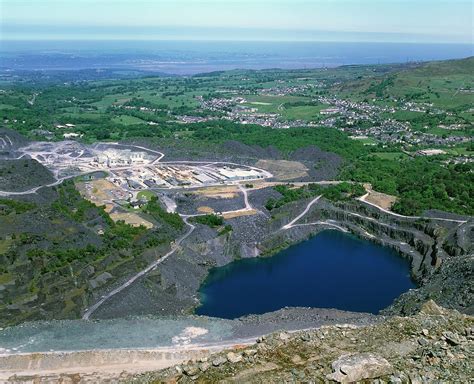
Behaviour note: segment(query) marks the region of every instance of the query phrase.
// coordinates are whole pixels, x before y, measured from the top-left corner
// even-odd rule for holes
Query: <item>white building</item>
[[[128,149],[124,150],[117,150],[109,149],[100,154],[94,158],[94,162],[112,167],[144,164],[146,153],[144,152],[134,152]]]

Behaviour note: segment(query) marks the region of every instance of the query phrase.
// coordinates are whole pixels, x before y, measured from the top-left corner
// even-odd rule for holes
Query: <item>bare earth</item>
[[[214,213],[214,211],[211,207],[205,206],[201,206],[197,208],[197,211],[201,213],[210,214]]]
[[[224,219],[229,219],[237,217],[245,216],[249,216],[254,215],[258,213],[258,211],[254,209],[250,209],[252,210],[247,210],[235,211],[223,214]]]
[[[219,351],[229,346],[227,343],[209,348],[197,347],[175,347],[147,350],[136,349],[132,350],[98,350],[63,352],[52,352],[24,354],[5,356],[0,356],[0,382],[18,383],[35,382],[23,379],[33,377],[47,379],[49,383],[62,383],[69,382],[68,377],[82,378],[80,382],[117,382],[119,377],[127,377],[134,374],[161,369],[172,366],[192,358],[198,359],[213,352]]]
[[[83,197],[92,203],[99,206],[105,205],[105,211],[110,214],[111,219],[116,222],[122,220],[126,223],[137,227],[142,225],[149,229],[153,227],[152,223],[144,219],[136,213],[132,212],[120,211],[111,212],[115,206],[112,200],[126,199],[129,195],[110,181],[103,179],[98,179],[85,182],[77,182],[75,185]]]
[[[126,223],[136,227],[138,227],[142,225],[148,229],[153,228],[153,224],[150,222],[142,218],[142,217],[135,213],[131,212],[125,212],[123,213],[119,212],[115,212],[110,214],[111,219],[116,222],[120,220],[122,220]]]
[[[393,204],[396,202],[397,198],[394,196],[378,192],[372,190],[370,185],[363,185],[365,186],[368,193],[364,198],[363,201],[370,203],[387,210],[390,210]]]
[[[123,192],[120,188],[111,182],[107,180],[103,179],[98,179],[85,182],[76,182],[75,184],[82,196],[94,204],[100,206],[110,204],[111,200],[122,199],[126,199],[128,196],[128,194]]]
[[[220,198],[229,199],[234,198],[238,195],[239,191],[238,187],[235,185],[229,185],[227,186],[218,186],[212,187],[202,188],[194,192],[196,194],[205,196],[209,198]]]
[[[304,177],[308,175],[306,166],[300,162],[295,161],[281,160],[260,160],[256,163],[256,167],[264,169],[273,174],[276,179],[283,180],[292,180],[292,179]]]

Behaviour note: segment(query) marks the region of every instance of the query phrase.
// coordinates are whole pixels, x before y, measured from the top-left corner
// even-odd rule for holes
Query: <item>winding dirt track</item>
[[[381,211],[385,213],[393,216],[396,217],[408,219],[429,219],[442,221],[458,223],[463,224],[467,222],[467,220],[452,219],[446,218],[433,217],[421,216],[407,216],[399,214],[393,212],[383,208],[371,202],[367,201],[366,200],[366,196],[367,198],[368,194],[366,194],[357,199],[357,200],[376,208]]]
[[[289,223],[280,228],[284,230],[292,228],[298,220],[300,220],[311,208],[315,203],[317,203],[322,196],[323,195],[320,195],[318,196],[309,202],[303,212],[295,218]]]

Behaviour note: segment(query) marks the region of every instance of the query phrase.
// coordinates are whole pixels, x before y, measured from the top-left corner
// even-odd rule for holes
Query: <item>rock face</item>
[[[362,353],[364,354],[348,355],[344,355],[332,363],[332,367],[335,372],[326,376],[327,379],[342,383],[348,383],[366,379],[376,378],[392,373],[392,365],[385,359],[376,355],[368,353]]]
[[[386,314],[411,314],[415,313],[421,303],[430,299],[434,299],[442,305],[455,308],[469,314],[474,314],[474,301],[472,292],[474,292],[474,254],[468,255],[459,255],[445,259],[441,265],[434,274],[424,281],[421,287],[403,294],[388,308],[383,312]]]
[[[411,274],[420,286],[402,295],[384,313],[392,315],[411,315],[417,313],[422,303],[431,298],[443,306],[471,314],[474,313],[474,278],[474,220],[470,217],[456,217],[457,221],[463,219],[465,222],[430,219],[422,219],[391,215],[361,202],[355,201],[333,203],[321,198],[300,221],[301,224],[323,221],[338,225],[359,236],[395,249],[404,257],[408,259],[411,265]],[[269,253],[274,249],[303,240],[323,229],[321,226],[295,227],[285,232],[275,232],[275,236],[267,235],[259,245],[262,254]],[[275,218],[272,222],[274,232],[289,221],[304,209],[308,201],[296,201],[271,212]],[[438,218],[443,214],[437,213]]]

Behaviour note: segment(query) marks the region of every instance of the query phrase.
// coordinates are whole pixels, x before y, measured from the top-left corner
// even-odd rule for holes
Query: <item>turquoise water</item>
[[[224,267],[213,269],[200,290],[202,305],[196,310],[196,314],[225,318],[234,318],[250,314],[259,314],[276,310],[288,306],[331,308],[351,311],[376,313],[391,304],[397,296],[416,286],[410,277],[408,261],[399,256],[397,252],[391,249],[335,231],[324,231],[311,239],[291,247],[270,258],[245,259],[236,261]]]
[[[179,345],[180,341],[175,341],[174,338],[183,334],[188,327],[196,327],[205,329],[207,333],[189,340],[195,343],[213,343],[234,338],[234,325],[232,321],[227,320],[191,317],[181,317],[168,318],[148,317],[126,318],[90,321],[82,320],[61,320],[30,322],[4,329],[0,328],[0,353],[20,353],[101,349],[114,349],[155,348]]]

